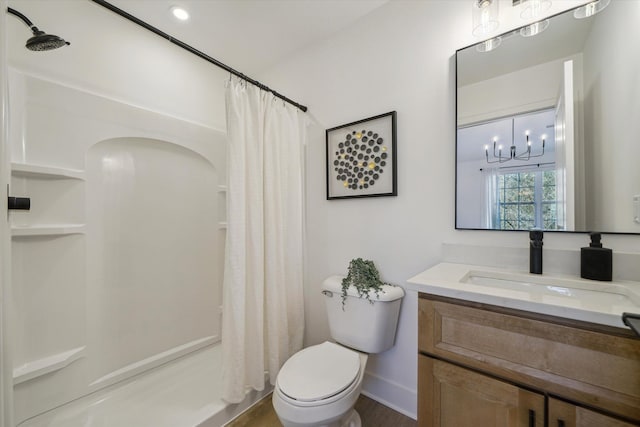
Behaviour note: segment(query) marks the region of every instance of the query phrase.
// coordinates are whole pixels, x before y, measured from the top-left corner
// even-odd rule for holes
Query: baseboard
[[[363,383],[362,394],[396,411],[413,419],[417,419],[417,390],[412,390],[400,384],[388,380],[371,373],[365,372],[365,376]]]
[[[266,383],[265,389],[260,391],[253,390],[247,391],[245,399],[241,402],[237,404],[227,404],[223,410],[219,411],[206,420],[200,423],[197,427],[214,427],[225,426],[248,411],[263,400],[270,397],[273,390],[273,387]]]

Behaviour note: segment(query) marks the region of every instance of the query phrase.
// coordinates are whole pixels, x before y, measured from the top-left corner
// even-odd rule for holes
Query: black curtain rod
[[[103,0],[90,0],[95,3],[108,9],[125,18],[162,37],[174,44],[207,61],[252,84],[263,90],[270,92],[275,96],[305,112],[307,111],[307,107],[296,102],[282,95],[258,81],[251,78],[243,74],[238,71],[181,41],[119,8]]]
[[[505,169],[524,168],[529,167],[536,166],[539,168],[541,166],[549,165],[553,165],[556,163],[554,162],[548,162],[544,163],[534,163],[521,165],[511,166],[498,167],[497,169]],[[479,169],[481,172],[485,169],[481,168]]]

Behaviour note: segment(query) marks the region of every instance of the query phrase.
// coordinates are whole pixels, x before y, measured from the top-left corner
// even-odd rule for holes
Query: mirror
[[[598,231],[608,233],[640,233],[640,168],[636,163],[640,158],[640,58],[640,0],[612,1],[602,12],[582,19],[575,18],[585,9],[579,8],[551,17],[545,30],[533,36],[525,37],[530,28],[524,27],[498,37],[457,51],[456,224],[457,229],[529,230],[536,227],[548,231]]]

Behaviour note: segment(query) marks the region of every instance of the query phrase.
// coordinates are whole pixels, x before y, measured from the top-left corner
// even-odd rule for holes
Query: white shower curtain
[[[223,398],[230,403],[238,403],[244,399],[246,391],[250,389],[263,390],[266,373],[272,385],[280,368],[290,355],[302,348],[304,321],[303,278],[303,152],[305,140],[305,116],[303,112],[250,84],[234,79],[227,84],[226,99],[228,143],[227,235],[223,295],[222,350]]]

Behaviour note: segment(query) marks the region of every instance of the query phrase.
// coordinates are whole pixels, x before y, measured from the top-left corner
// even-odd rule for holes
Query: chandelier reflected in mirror
[[[493,146],[492,156],[490,158],[489,145],[485,145],[484,147],[486,162],[490,164],[495,163],[504,163],[512,160],[527,161],[533,158],[542,157],[545,153],[546,134],[541,135],[541,150],[534,154],[532,147],[532,142],[530,139],[530,131],[528,130],[524,132],[526,145],[524,151],[518,152],[518,148],[516,145],[514,131],[514,119],[512,119],[512,134],[511,143],[507,153],[502,144],[499,144],[498,137],[494,137],[492,142]],[[503,150],[505,151],[503,156]]]

